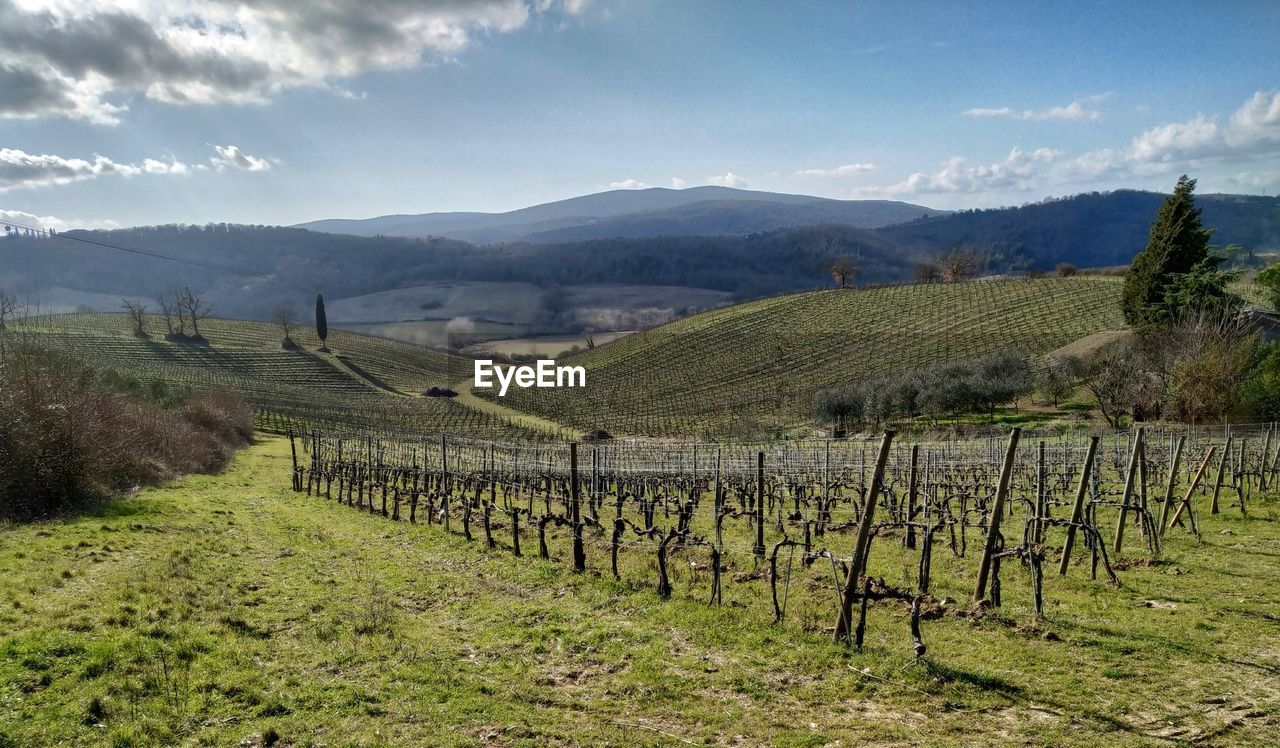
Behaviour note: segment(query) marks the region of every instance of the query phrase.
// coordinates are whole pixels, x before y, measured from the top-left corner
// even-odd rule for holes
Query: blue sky
[[[1201,179],[1201,190],[1276,194],[1280,176],[1280,3],[886,3],[642,2],[638,0],[376,0],[360,3],[259,0],[250,6],[198,0],[139,0],[124,11],[107,2],[0,0],[0,210],[54,227],[219,221],[277,224],[323,218],[454,210],[504,210],[619,186],[691,186],[710,183],[847,198],[889,198],[946,208],[1019,204],[1052,195],[1125,187],[1167,189],[1184,170]]]

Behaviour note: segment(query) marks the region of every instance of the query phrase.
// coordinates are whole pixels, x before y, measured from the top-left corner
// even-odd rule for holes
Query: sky
[[[172,223],[290,224],[314,219],[461,210],[501,211],[603,190],[712,184],[849,199],[894,199],[947,209],[1012,205],[1087,191],[1132,188],[1168,191],[1182,172],[1198,178],[1201,192],[1278,193],[1280,185],[1280,5],[1275,1],[1042,3],[564,0],[0,0],[0,218],[56,229]]]

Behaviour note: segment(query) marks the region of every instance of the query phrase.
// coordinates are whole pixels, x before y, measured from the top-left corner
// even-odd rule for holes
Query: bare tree
[[[957,246],[945,255],[939,258],[937,263],[940,270],[941,279],[948,283],[956,283],[971,278],[976,274],[979,263],[978,257],[973,251]]]
[[[1128,345],[1113,345],[1099,353],[1083,379],[1083,384],[1093,397],[1104,419],[1113,428],[1119,427],[1122,419],[1132,407],[1137,395],[1138,383],[1143,374],[1138,354]]]
[[[915,280],[919,283],[929,283],[938,281],[940,278],[940,270],[936,264],[927,262],[918,262],[915,266]]]
[[[283,333],[283,345],[287,348],[291,348],[296,345],[292,339],[291,334],[291,328],[298,324],[298,319],[296,311],[292,305],[285,303],[281,303],[275,309],[273,313],[274,320],[281,326]]]
[[[157,298],[157,303],[160,311],[160,315],[166,327],[166,335],[171,335],[174,333],[173,322],[173,309],[166,295],[162,295]]]
[[[860,272],[856,263],[849,256],[843,256],[836,259],[830,267],[830,273],[841,289],[848,288],[848,283],[857,280]]]
[[[14,315],[23,307],[18,300],[7,292],[2,288],[0,288],[0,330],[5,329],[7,322],[12,320]]]
[[[132,321],[134,337],[144,338],[148,337],[145,328],[145,316],[148,308],[141,300],[137,299],[132,300],[124,299],[121,304]]]
[[[198,325],[199,321],[208,318],[212,313],[212,307],[207,304],[187,286],[178,294],[179,300],[179,309],[185,311],[187,317],[190,321],[193,329],[193,337],[202,338]]]

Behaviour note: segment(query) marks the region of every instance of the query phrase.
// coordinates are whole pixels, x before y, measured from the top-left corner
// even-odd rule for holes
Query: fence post
[[[756,537],[753,551],[758,561],[763,562],[765,554],[764,537],[764,503],[765,499],[764,478],[764,466],[765,454],[762,450],[757,455],[757,490],[755,519],[756,525]]]
[[[296,446],[292,429],[289,429],[288,436],[290,443],[292,463],[292,490],[299,493],[301,489],[300,482],[300,476],[298,466]]]
[[[1171,505],[1185,439],[1183,436],[1178,436],[1169,470],[1169,476],[1165,494],[1162,504],[1161,517],[1159,525],[1159,532],[1163,534],[1165,530]]]
[[[847,639],[852,616],[852,606],[857,590],[857,580],[866,562],[874,509],[881,486],[890,448],[895,432],[887,429],[883,438],[860,521],[854,554],[847,572],[834,638],[838,642],[842,637]]]
[[[578,455],[578,443],[573,441],[570,445],[570,486],[572,519],[574,572],[585,572],[585,554],[582,535],[582,525],[580,517],[580,501]]]
[[[1120,515],[1114,539],[1114,550],[1117,554],[1121,552],[1123,538],[1127,516],[1127,504],[1132,494],[1145,431],[1145,427],[1139,427],[1133,444],[1131,457],[1126,475],[1126,480],[1121,502]]]
[[[907,512],[906,517],[907,525],[905,539],[905,548],[910,549],[916,549],[916,533],[914,522],[916,511],[916,497],[918,486],[918,470],[919,444],[913,444],[910,453],[909,479],[907,501]]]
[[[1066,575],[1074,542],[1077,524],[1082,521],[1085,498],[1088,491],[1092,465],[1101,437],[1093,436],[1090,442],[1082,470],[1078,489],[1069,524],[1067,528],[1067,536],[1065,540],[1059,567],[1058,575]],[[1178,443],[1181,445],[1181,436]]]
[[[1211,514],[1219,514],[1219,498],[1223,483],[1227,462],[1231,453],[1232,441],[1232,436],[1227,436],[1222,455],[1218,467],[1211,502]]]
[[[975,587],[974,600],[979,601],[985,597],[987,581],[995,549],[996,541],[999,536],[999,529],[1008,492],[1016,451],[1020,437],[1021,429],[1016,427],[1011,430],[988,525],[988,530]]]

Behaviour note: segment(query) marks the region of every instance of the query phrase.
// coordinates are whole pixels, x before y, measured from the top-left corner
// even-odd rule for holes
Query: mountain
[[[503,213],[458,212],[384,216],[370,219],[328,219],[299,224],[299,229],[366,236],[446,237],[482,244],[524,241],[546,243],[620,237],[641,238],[654,236],[743,234],[834,222],[870,229],[944,212],[895,201],[848,201],[712,186],[703,186],[678,190],[663,188],[609,191],[552,202]]]
[[[937,215],[874,229],[834,222],[761,231],[754,221],[849,220],[845,203],[784,196],[791,204],[781,204],[752,193],[728,190],[754,201],[714,200],[651,210],[641,222],[664,235],[627,237],[635,212],[599,220],[612,227],[605,239],[565,227],[543,232],[544,240],[582,238],[579,242],[474,244],[451,238],[365,237],[281,227],[227,225],[142,227],[111,231],[75,231],[49,238],[18,236],[0,238],[0,286],[12,293],[33,294],[46,309],[78,304],[100,309],[105,298],[148,298],[188,285],[211,301],[220,315],[266,319],[281,301],[307,310],[319,292],[332,301],[394,289],[468,282],[476,289],[515,283],[545,288],[544,306],[529,323],[553,328],[564,315],[563,287],[604,284],[674,287],[670,307],[690,288],[719,292],[740,299],[829,285],[832,260],[847,255],[859,265],[859,284],[881,284],[912,279],[916,266],[961,245],[979,254],[983,274],[1004,274],[1068,263],[1083,267],[1125,265],[1142,249],[1163,195],[1131,191],[1087,194],[1012,208]],[[1273,197],[1203,194],[1196,198],[1216,245],[1239,244],[1256,254],[1280,248],[1280,201]],[[621,210],[619,202],[637,193],[606,193],[586,198],[593,211]],[[72,240],[76,238],[177,258],[178,262]],[[668,200],[690,191],[659,190],[640,195],[642,200]],[[714,220],[720,234],[693,235],[695,226],[708,231]],[[897,211],[898,206],[872,203],[861,207]],[[439,316],[423,305],[422,319]],[[715,209],[703,212],[703,202],[715,203]]]
[[[1062,261],[1086,268],[1125,265],[1146,245],[1149,228],[1165,196],[1154,192],[1120,190],[1104,193],[1094,192],[1017,207],[964,211],[881,228],[878,233],[907,252],[930,254],[961,245],[988,256],[991,269],[1019,270],[1034,267],[1050,269]],[[1195,195],[1205,227],[1214,228],[1213,245],[1238,244],[1255,251],[1280,247],[1280,199],[1275,197],[1222,194]]]

